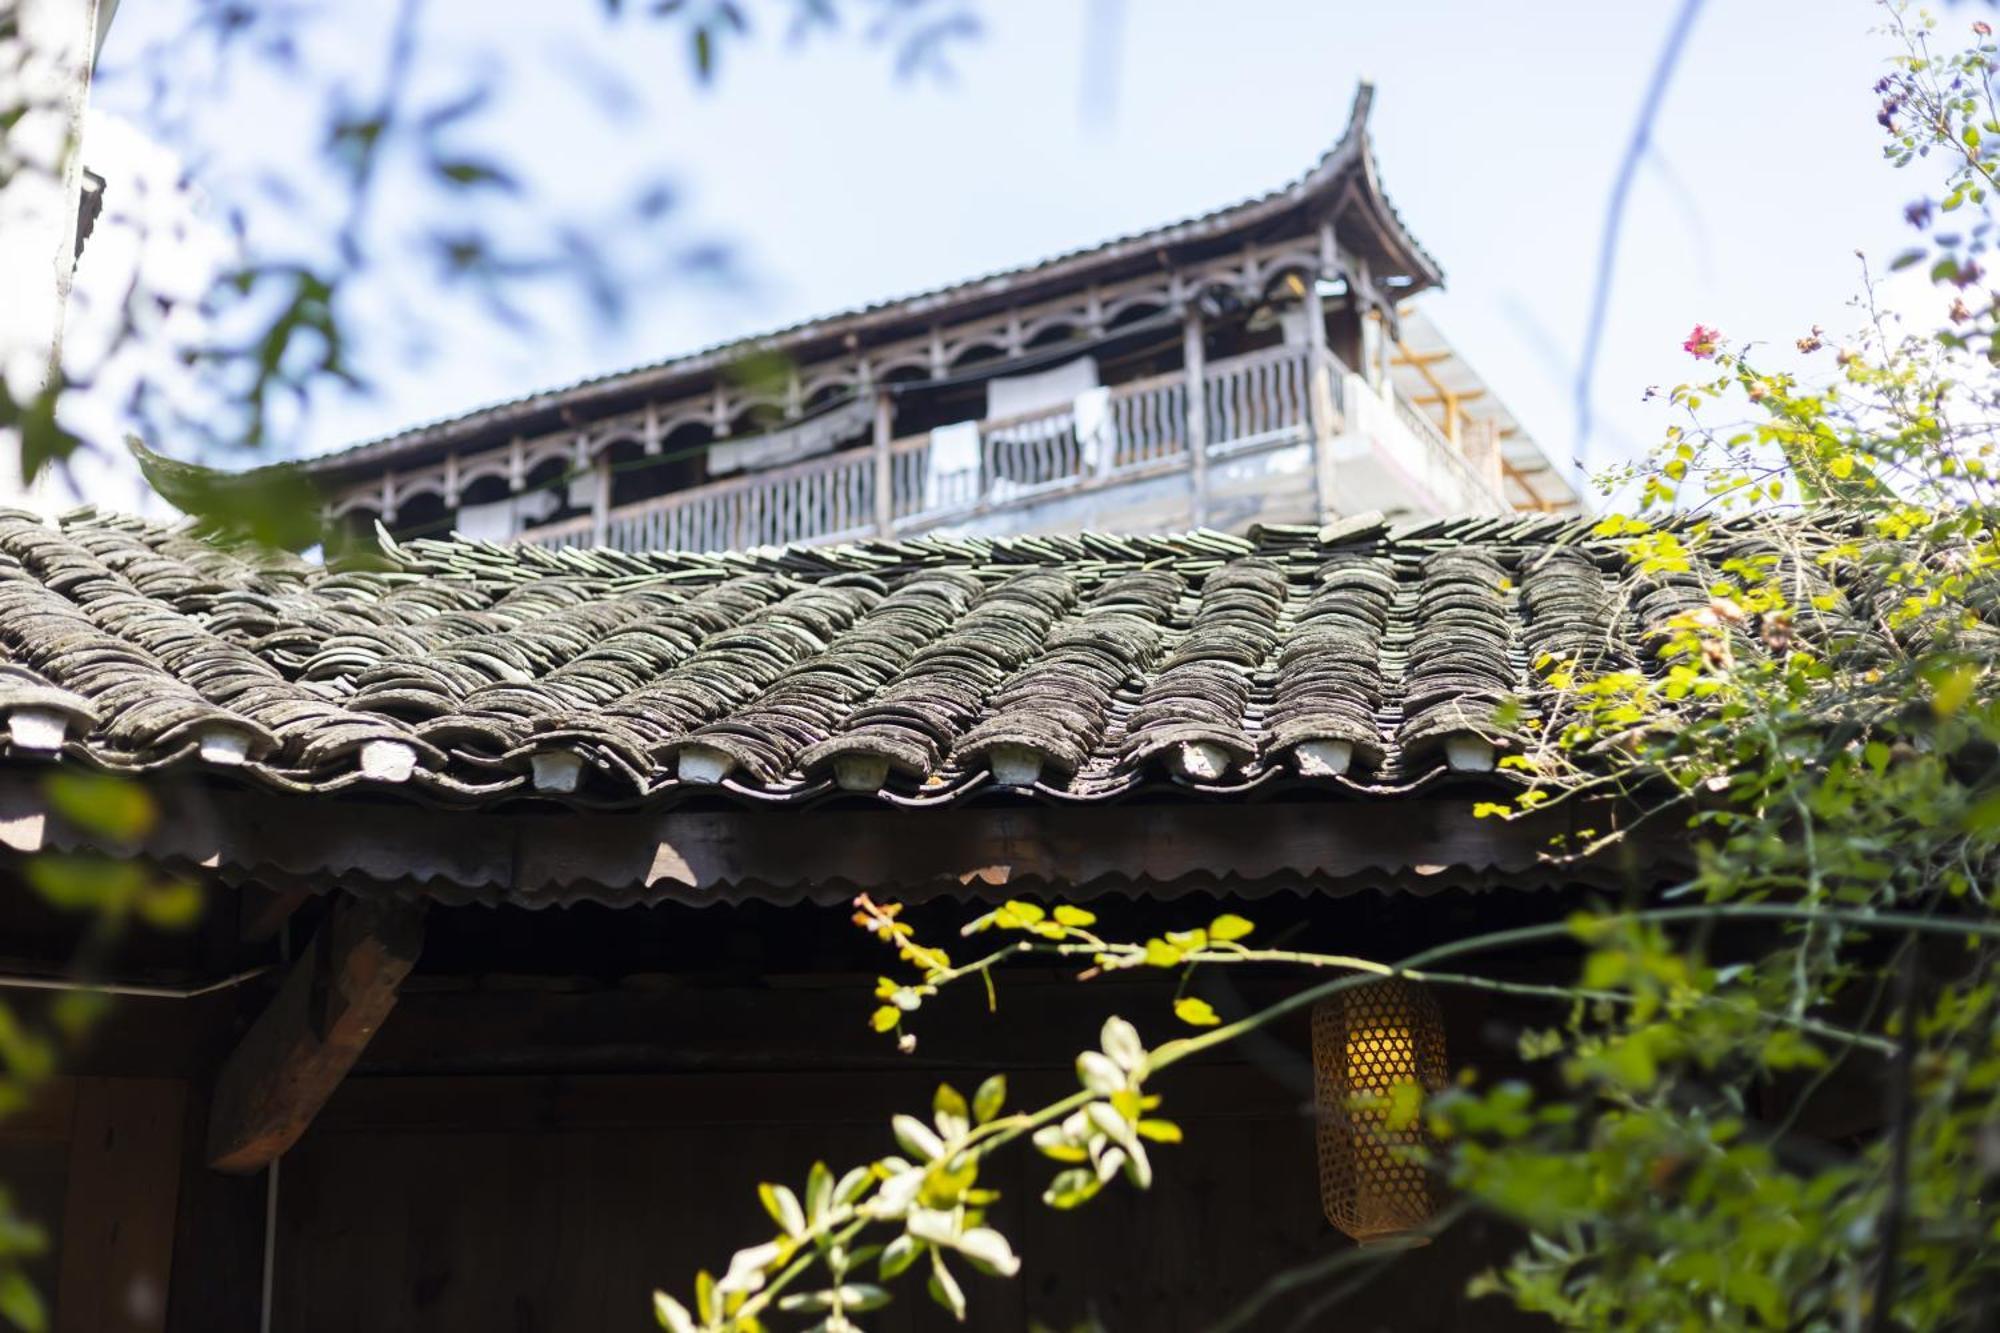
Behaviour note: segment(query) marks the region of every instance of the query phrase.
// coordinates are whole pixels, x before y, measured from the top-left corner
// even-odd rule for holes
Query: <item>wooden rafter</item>
[[[224,1172],[245,1173],[260,1170],[285,1152],[307,1128],[393,1008],[398,987],[416,961],[422,941],[422,906],[389,897],[358,899],[338,896],[307,951],[295,962],[275,997],[239,1042],[217,1077],[206,1144],[209,1165]]]
[[[1504,476],[1522,489],[1528,496],[1532,505],[1537,509],[1546,512],[1552,512],[1554,507],[1549,500],[1540,493],[1526,474],[1516,467],[1502,456],[1501,467]]]
[[[1459,444],[1461,411],[1460,404],[1464,397],[1442,382],[1430,367],[1436,357],[1414,353],[1398,336],[1394,343],[1397,355],[1391,363],[1411,366],[1431,388],[1434,395],[1416,399],[1416,403],[1442,406],[1444,410],[1443,426],[1446,436],[1455,447]]]

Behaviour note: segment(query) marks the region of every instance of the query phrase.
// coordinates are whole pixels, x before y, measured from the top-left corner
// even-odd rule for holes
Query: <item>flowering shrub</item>
[[[803,1197],[765,1187],[777,1235],[735,1255],[722,1281],[698,1278],[692,1307],[661,1296],[661,1322],[675,1332],[755,1328],[784,1310],[838,1333],[883,1302],[898,1275],[920,1268],[932,1297],[962,1315],[956,1264],[1010,1275],[1019,1260],[984,1218],[983,1161],[1020,1139],[1054,1161],[1044,1203],[1078,1208],[1109,1188],[1170,1188],[1178,1127],[1158,1115],[1174,1064],[1382,974],[1548,1001],[1548,1022],[1522,1039],[1523,1057],[1552,1065],[1551,1093],[1508,1082],[1394,1090],[1380,1122],[1398,1134],[1421,1119],[1430,1147],[1411,1151],[1459,1194],[1434,1227],[1476,1210],[1513,1220],[1527,1238],[1473,1289],[1579,1329],[1985,1329],[2000,1312],[2000,820],[2000,496],[1994,495],[1995,297],[1983,288],[2000,130],[1990,26],[1976,22],[1967,48],[1940,54],[1935,21],[1889,7],[1899,54],[1876,94],[1893,164],[1941,166],[1942,195],[1903,210],[1925,239],[1898,263],[1927,269],[1955,300],[1945,327],[1906,333],[1877,312],[1810,377],[1761,369],[1752,349],[1698,323],[1681,346],[1705,371],[1669,394],[1681,417],[1658,450],[1605,483],[1637,486],[1635,511],[1603,519],[1597,535],[1621,546],[1632,577],[1699,589],[1636,665],[1577,656],[1531,663],[1542,723],[1503,715],[1518,795],[1476,805],[1488,819],[1614,800],[1639,824],[1680,826],[1694,867],[1665,894],[1387,960],[1257,944],[1254,924],[1230,913],[1147,939],[1123,939],[1084,908],[1012,900],[971,919],[963,933],[1000,944],[968,962],[917,940],[895,905],[859,899],[855,922],[895,949],[901,974],[881,979],[872,1026],[908,1049],[931,997],[1025,958],[1072,963],[1085,979],[1120,970],[1312,966],[1326,977],[1235,1023],[1185,993],[1172,1006],[1188,1035],[1149,1050],[1116,1018],[1077,1060],[1078,1088],[1050,1106],[1007,1111],[997,1077],[970,1099],[941,1087],[928,1120],[902,1115],[885,1132],[900,1150],[838,1176],[817,1167]],[[1838,1145],[1793,1132],[1843,1066],[1885,1089],[1880,1123]],[[1576,975],[1536,984],[1482,973],[1485,955],[1538,942],[1581,947]],[[1714,517],[1756,508],[1773,513],[1762,544],[1726,540]],[[1603,855],[1625,834],[1582,829],[1549,856]],[[1795,343],[1808,358],[1830,350],[1818,326]]]

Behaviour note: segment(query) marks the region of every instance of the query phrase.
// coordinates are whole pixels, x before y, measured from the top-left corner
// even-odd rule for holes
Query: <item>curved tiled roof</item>
[[[299,460],[298,466],[314,471],[392,458],[409,449],[461,437],[467,433],[508,423],[536,411],[576,407],[644,391],[666,377],[718,371],[759,354],[785,351],[809,340],[849,336],[886,322],[927,315],[1028,282],[1069,278],[1106,264],[1157,253],[1161,248],[1222,237],[1261,223],[1310,199],[1327,197],[1351,177],[1360,179],[1360,196],[1372,208],[1384,239],[1426,286],[1443,284],[1442,268],[1409,231],[1382,190],[1367,124],[1375,90],[1366,81],[1358,85],[1344,132],[1307,172],[1277,189],[1214,210],[1011,268],[809,319],[763,334],[729,340],[663,360],[595,376],[564,386],[544,389]]]
[[[1651,634],[1676,613],[1707,604],[1714,569],[1658,577],[1633,574],[1620,541],[1596,538],[1587,520],[1508,516],[1388,530],[1378,522],[1155,537],[932,538],[711,555],[539,549],[431,539],[395,547],[372,568],[334,568],[219,549],[182,528],[80,511],[56,524],[0,510],[0,700],[10,764],[51,760],[126,772],[187,772],[290,793],[359,792],[459,806],[537,799],[598,808],[649,808],[721,794],[745,804],[805,804],[837,795],[919,808],[1008,793],[1064,804],[1164,789],[1235,799],[1289,785],[1384,797],[1493,767],[1504,698],[1520,699],[1530,718],[1551,705],[1529,664],[1550,653],[1613,664],[1646,662]],[[1749,521],[1721,527],[1713,560],[1768,552],[1844,608],[1868,588],[1840,586],[1796,550],[1801,532],[1824,545],[1824,527]]]

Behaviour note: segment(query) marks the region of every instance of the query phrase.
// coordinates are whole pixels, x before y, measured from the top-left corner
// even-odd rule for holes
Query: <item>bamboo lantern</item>
[[[1428,1172],[1409,1155],[1425,1141],[1420,1124],[1391,1130],[1389,1096],[1397,1085],[1414,1083],[1429,1093],[1443,1089],[1446,1079],[1444,1032],[1437,1002],[1424,986],[1392,976],[1341,992],[1317,1004],[1311,1016],[1317,1111],[1316,1143],[1322,1204],[1329,1222],[1361,1243],[1385,1240],[1421,1227],[1431,1217],[1433,1200]]]

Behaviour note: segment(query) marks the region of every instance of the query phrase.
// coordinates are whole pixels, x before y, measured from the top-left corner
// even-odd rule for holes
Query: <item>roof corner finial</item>
[[[1349,136],[1365,131],[1375,92],[1374,81],[1364,76],[1358,81],[1351,107],[1348,127],[1345,135]]]

